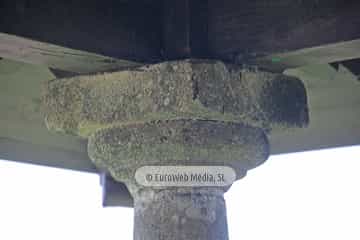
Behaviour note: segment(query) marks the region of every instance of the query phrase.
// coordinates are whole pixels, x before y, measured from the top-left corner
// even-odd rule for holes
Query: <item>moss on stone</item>
[[[147,165],[213,165],[230,166],[234,168],[240,178],[243,176],[243,172],[257,166],[266,160],[269,154],[267,138],[261,129],[248,126],[243,124],[215,121],[193,120],[174,120],[172,121],[154,121],[146,123],[129,125],[125,127],[114,127],[98,131],[89,138],[88,152],[90,157],[97,166],[108,169],[116,180],[121,181],[128,181],[132,179],[137,168]]]
[[[45,88],[44,99],[47,126],[53,130],[87,137],[96,130],[116,125],[125,125],[137,122],[144,122],[156,120],[194,119],[215,120],[246,123],[266,129],[270,129],[277,126],[286,128],[304,126],[307,122],[306,93],[301,81],[295,78],[276,74],[244,71],[238,68],[229,68],[219,61],[188,60],[182,61],[167,62],[118,72],[106,73],[55,80],[48,83]]]

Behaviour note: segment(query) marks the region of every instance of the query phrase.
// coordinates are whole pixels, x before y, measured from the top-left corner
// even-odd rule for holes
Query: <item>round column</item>
[[[144,189],[139,193],[134,195],[134,208],[135,212],[134,227],[134,240],[141,240],[228,240],[228,233],[225,202],[222,190],[215,189],[211,190],[208,189],[203,191],[194,189],[190,191],[185,191],[181,188],[175,188],[165,190],[155,191],[151,189]]]

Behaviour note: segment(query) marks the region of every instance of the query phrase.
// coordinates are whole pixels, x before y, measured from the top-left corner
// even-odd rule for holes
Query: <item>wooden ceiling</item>
[[[274,132],[270,134],[271,153],[276,154],[360,144],[360,83],[359,79],[360,37],[360,2],[351,0],[305,0],[301,1],[285,0],[270,1],[262,0],[165,0],[161,1],[139,0],[81,0],[77,1],[33,0],[1,0],[0,5],[0,58],[0,97],[0,158],[17,161],[90,172],[97,172],[86,154],[86,140],[50,133],[45,127],[40,107],[40,91],[42,82],[61,76],[112,70],[175,59],[192,58],[218,59],[234,64],[255,65],[260,68],[296,76],[303,80],[307,89],[310,114],[310,127],[292,132]]]

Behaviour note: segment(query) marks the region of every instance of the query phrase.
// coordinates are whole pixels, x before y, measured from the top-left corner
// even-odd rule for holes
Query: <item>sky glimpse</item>
[[[265,164],[249,172],[245,178],[236,182],[226,194],[230,240],[244,239],[249,240],[271,239],[284,240],[325,239],[330,240],[334,239],[360,240],[360,146],[272,156]],[[0,239],[9,240],[31,239],[44,240],[85,239],[89,240],[112,239],[132,240],[133,222],[132,208],[102,208],[100,183],[98,175],[23,164],[0,160]]]

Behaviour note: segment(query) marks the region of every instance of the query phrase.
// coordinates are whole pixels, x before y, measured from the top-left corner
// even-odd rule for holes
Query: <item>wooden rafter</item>
[[[294,68],[314,64],[323,64],[336,62],[360,58],[360,39],[355,40],[331,44],[315,47],[309,48],[277,54],[273,54],[263,57],[256,59],[255,63],[266,69],[273,71],[282,71],[289,68]]]
[[[47,67],[61,70],[76,73],[85,73],[110,70],[135,66],[139,64],[131,61],[117,59],[83,51],[63,47],[47,43],[32,40],[16,36],[3,33],[0,33],[0,56],[4,58],[27,63],[47,66]]]

